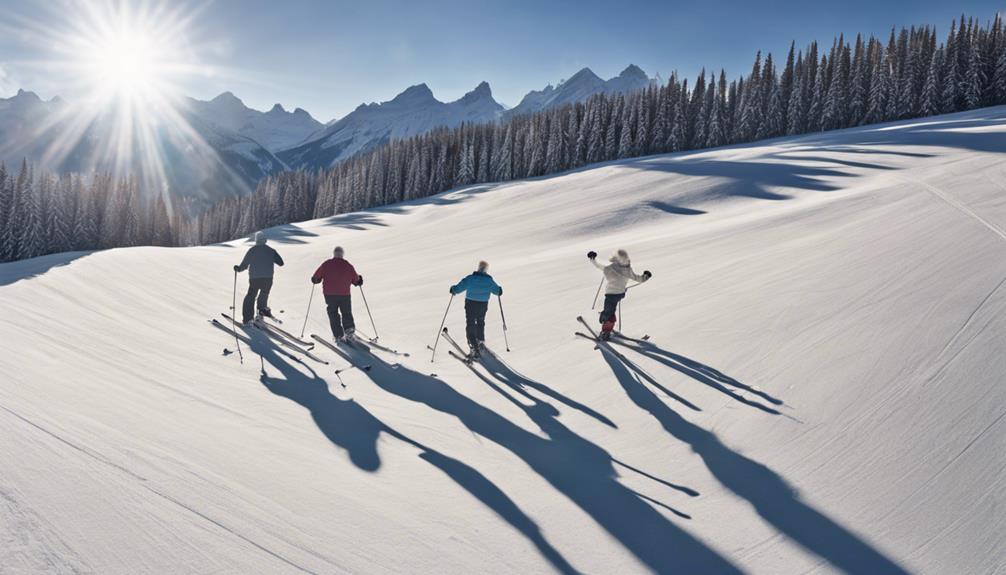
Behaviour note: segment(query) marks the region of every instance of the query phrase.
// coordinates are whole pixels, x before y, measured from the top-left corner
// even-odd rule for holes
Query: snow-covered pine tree
[[[963,96],[966,109],[975,109],[982,105],[982,97],[985,87],[985,81],[986,81],[980,46],[973,40],[968,49],[968,64],[964,79],[964,90]]]
[[[936,50],[932,55],[926,78],[922,92],[920,106],[920,113],[924,116],[930,116],[940,114],[940,89],[941,83],[940,72],[943,67],[943,50]]]
[[[810,98],[810,102],[806,118],[806,128],[811,131],[818,131],[822,130],[823,107],[827,96],[826,77],[826,73],[828,62],[826,56],[822,56]]]
[[[44,234],[44,216],[41,212],[42,208],[32,169],[23,162],[22,170],[19,174],[15,184],[16,189],[15,194],[18,200],[20,210],[18,216],[21,223],[20,236],[17,243],[16,259],[26,259],[43,255],[46,249]]]

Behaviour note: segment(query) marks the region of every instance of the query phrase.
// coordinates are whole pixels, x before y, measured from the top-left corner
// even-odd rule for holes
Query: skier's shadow
[[[510,451],[588,515],[640,561],[655,572],[706,573],[741,573],[738,569],[714,550],[669,520],[651,505],[656,505],[686,519],[686,514],[626,487],[617,480],[616,461],[605,450],[574,433],[559,422],[554,408],[540,401],[530,406],[518,403],[548,438],[543,438],[522,428],[504,417],[463,395],[439,379],[410,370],[404,366],[392,366],[363,352],[346,352],[357,361],[373,363],[373,368],[366,374],[378,387],[391,394],[427,406],[433,410],[457,419],[472,432]],[[692,489],[682,488],[689,495],[696,495]],[[483,494],[477,494],[480,500],[487,501]]]
[[[725,487],[738,496],[748,501],[759,515],[781,533],[842,571],[849,573],[874,574],[885,573],[905,574],[905,570],[853,533],[802,500],[799,494],[784,479],[767,467],[732,450],[722,443],[716,435],[686,420],[668,406],[618,358],[610,354],[602,354],[616,378],[632,402],[652,415],[671,436],[688,444],[694,452],[699,455],[715,478]]]
[[[550,388],[519,373],[507,364],[493,353],[485,353],[480,360],[481,364],[492,377],[537,404],[540,401],[525,388],[530,388],[571,408],[575,409],[612,428],[617,428],[617,425],[604,415],[587,406],[576,401]]]
[[[632,342],[619,340],[620,348],[631,350],[671,368],[740,402],[770,414],[781,415],[778,410],[747,398],[735,392],[731,387],[742,389],[756,395],[774,405],[783,405],[783,401],[776,398],[764,391],[751,387],[736,380],[707,365],[692,359],[663,349],[648,341]]]
[[[246,341],[251,349],[280,374],[280,378],[268,375],[264,368],[260,380],[270,392],[289,399],[306,408],[320,431],[334,444],[345,449],[354,465],[363,470],[374,472],[382,465],[376,444],[382,432],[420,449],[419,457],[436,467],[520,532],[537,547],[542,556],[560,573],[577,573],[576,569],[547,541],[537,524],[519,508],[515,502],[477,470],[461,462],[406,436],[384,423],[354,400],[341,400],[330,393],[326,382],[310,366],[304,365],[309,374],[303,372],[277,354],[274,344],[263,334],[250,333]]]

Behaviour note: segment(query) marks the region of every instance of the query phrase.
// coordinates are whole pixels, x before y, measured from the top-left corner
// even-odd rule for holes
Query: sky
[[[692,78],[703,68],[725,69],[730,78],[747,72],[758,49],[783,58],[791,40],[799,47],[814,39],[827,44],[840,33],[886,36],[892,26],[935,24],[942,39],[952,19],[964,12],[985,22],[1005,7],[1001,0],[821,1],[652,1],[444,0],[438,1],[344,0],[174,0],[188,15],[185,35],[203,66],[198,74],[179,80],[179,91],[204,100],[231,90],[250,107],[265,110],[280,102],[288,111],[301,106],[322,122],[341,117],[362,103],[388,100],[409,86],[425,82],[442,102],[459,98],[485,79],[499,102],[514,107],[526,92],[566,78],[585,66],[604,78],[616,75],[630,63],[666,78],[673,69]],[[47,98],[57,95],[69,100],[72,83],[51,68],[38,64],[60,57],[23,22],[33,22],[59,31],[74,24],[66,21],[73,10],[52,10],[52,2],[0,0],[0,97],[8,97],[22,87]],[[114,4],[128,0],[89,0],[91,4]]]

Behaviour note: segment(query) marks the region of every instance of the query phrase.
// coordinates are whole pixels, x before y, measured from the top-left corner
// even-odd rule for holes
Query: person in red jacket
[[[336,342],[353,336],[355,331],[355,325],[352,311],[350,285],[363,286],[363,277],[358,274],[352,264],[344,259],[344,251],[342,247],[335,247],[333,253],[334,257],[322,263],[313,275],[311,281],[315,284],[322,283],[324,296],[326,301],[328,314],[333,335]]]

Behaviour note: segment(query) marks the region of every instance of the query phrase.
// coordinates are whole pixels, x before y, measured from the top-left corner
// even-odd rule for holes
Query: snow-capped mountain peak
[[[229,91],[223,93],[208,101],[189,99],[187,103],[189,110],[206,122],[214,124],[257,142],[270,151],[274,151],[299,144],[324,126],[303,110],[288,112],[278,102],[266,113],[247,107],[241,99]]]
[[[280,158],[292,167],[326,168],[339,161],[393,139],[404,138],[420,134],[439,127],[454,127],[464,122],[475,123],[496,120],[504,110],[503,106],[494,100],[489,84],[483,81],[459,99],[451,102],[442,102],[436,99],[428,85],[424,83],[411,86],[390,100],[382,103],[362,104],[347,116],[329,125],[305,143],[279,153]]]
[[[634,64],[630,64],[617,76],[606,81],[597,76],[589,67],[582,68],[569,78],[561,82],[556,86],[548,85],[544,89],[529,92],[518,105],[506,112],[506,117],[532,113],[567,104],[582,101],[597,93],[626,93],[645,88],[651,81],[644,71]]]

